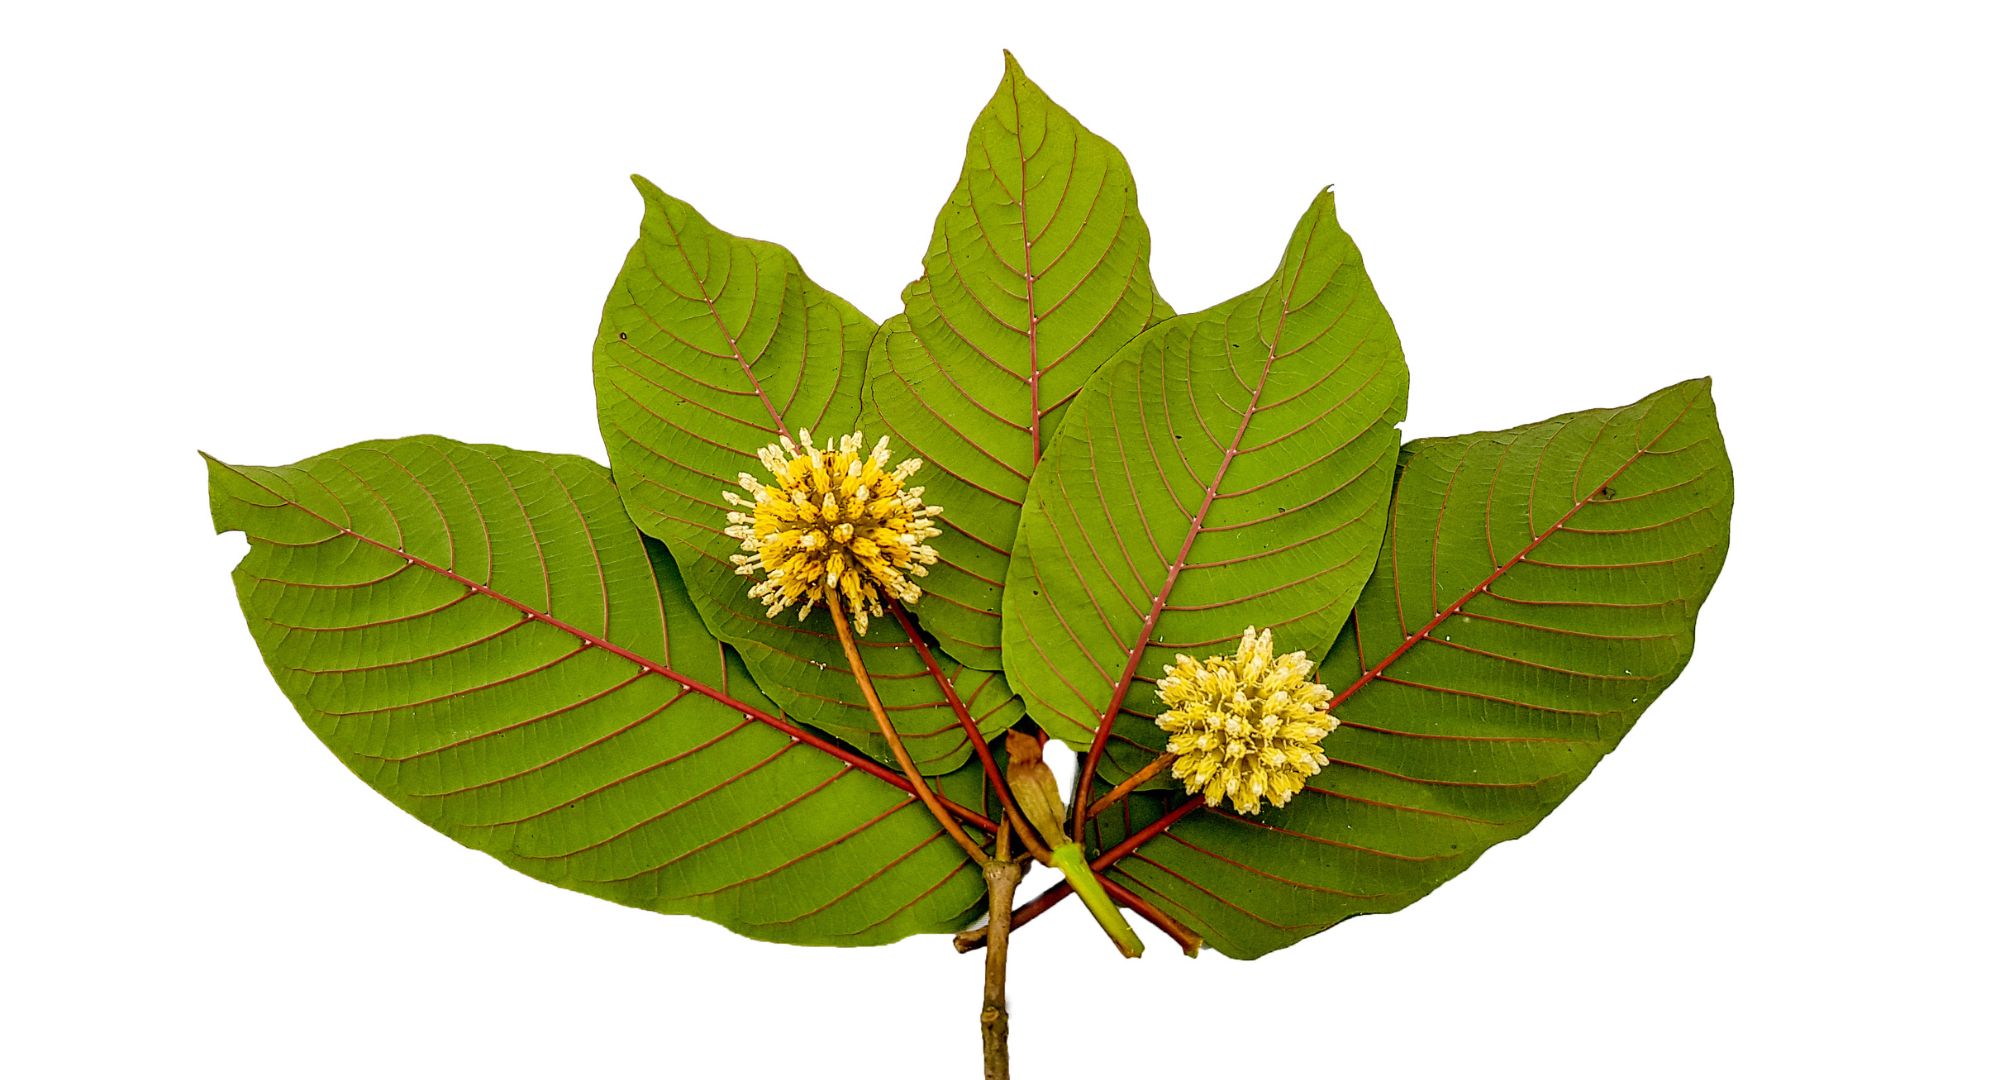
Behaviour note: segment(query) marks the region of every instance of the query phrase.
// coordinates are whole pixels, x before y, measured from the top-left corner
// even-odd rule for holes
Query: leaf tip
[[[1000,87],[1003,92],[1011,88],[1017,93],[1024,89],[1040,94],[1040,88],[1026,74],[1018,60],[1011,51],[1003,48],[1003,76]]]
[[[203,464],[213,486],[220,478],[237,476],[241,474],[239,468],[203,450],[197,449],[196,452],[203,462]]]
[[[1338,225],[1337,205],[1334,185],[1329,183],[1318,188],[1295,228],[1291,243],[1296,245],[1312,234],[1316,222],[1330,220]]]
[[[1706,411],[1713,414],[1717,408],[1713,388],[1713,377],[1705,375],[1689,381],[1693,386],[1695,399],[1705,406]]]
[[[1703,401],[1713,402],[1713,377],[1705,375],[1689,379],[1675,385],[1671,389],[1684,392],[1688,399],[1698,402]]]
[[[226,487],[241,476],[236,468],[203,450],[197,449],[197,453],[205,465],[211,522],[215,532],[219,535],[238,530],[240,526],[232,520],[230,502]]]

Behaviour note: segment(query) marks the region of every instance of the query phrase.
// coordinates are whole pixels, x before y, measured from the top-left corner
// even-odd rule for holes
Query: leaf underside
[[[892,760],[855,688],[854,679],[823,608],[802,622],[794,609],[769,618],[729,561],[740,545],[724,533],[728,508],[721,497],[742,472],[765,476],[755,453],[784,434],[806,429],[821,441],[856,429],[867,349],[876,326],[851,305],[814,285],[784,247],[731,235],[706,222],[692,207],[635,177],[645,203],[641,232],[608,298],[594,351],[600,424],[627,509],[643,531],[666,542],[710,631],[739,650],[758,684],[793,717],[836,733],[880,760]],[[888,713],[924,773],[947,773],[969,759],[970,745],[937,680],[949,680],[983,733],[992,738],[1020,717],[1021,705],[998,672],[965,670],[948,656],[935,655],[942,671],[935,678],[895,618],[875,619],[859,645]]]
[[[1203,657],[1229,650],[1247,626],[1271,627],[1285,651],[1325,652],[1363,585],[1382,534],[1407,390],[1407,373],[1392,325],[1361,265],[1359,251],[1335,219],[1332,194],[1322,193],[1303,217],[1274,276],[1259,288],[1208,310],[1168,319],[1126,346],[1081,390],[1032,484],[1009,572],[1006,606],[1006,673],[1046,730],[1077,748],[1088,746],[1103,716],[1114,715],[1118,734],[1100,776],[1115,780],[1154,756],[1165,737],[1154,728],[1156,675],[1179,653]]]
[[[963,927],[983,904],[985,881],[896,772],[824,609],[767,616],[734,565],[723,496],[781,434],[886,436],[942,512],[917,632],[894,613],[874,619],[859,651],[921,773],[972,827],[991,833],[999,810],[952,700],[987,741],[1025,717],[1090,758],[1088,800],[1160,756],[1156,678],[1173,658],[1229,652],[1246,627],[1271,628],[1281,651],[1324,656],[1319,679],[1335,689],[1327,765],[1289,804],[1254,817],[1203,807],[1165,773],[1091,821],[1086,838],[1107,882],[1151,902],[1227,956],[1249,959],[1286,947],[1357,914],[1400,910],[1541,820],[1588,776],[1691,659],[1695,620],[1726,555],[1734,483],[1705,378],[1672,386],[1626,407],[1574,413],[1503,431],[1397,444],[1409,383],[1399,341],[1327,191],[1307,209],[1269,281],[1212,309],[1176,317],[1154,287],[1133,177],[1121,153],[1044,95],[1009,55],[900,312],[881,325],[812,281],[784,247],[732,235],[641,178],[641,231],[608,297],[593,354],[600,425],[616,475],[584,459],[420,437],[358,444],[276,469],[208,462],[214,524],[251,542],[233,576],[245,618],[273,676],[314,733],[364,782],[431,827],[536,879],[639,908],[703,917],[750,937],[798,944],[863,945]]]
[[[640,908],[698,915],[755,938],[805,944],[866,945],[962,925],[984,892],[980,876],[912,795],[871,772],[869,759],[835,746],[828,750],[745,713],[773,711],[732,654],[710,634],[690,604],[671,560],[632,526],[605,469],[586,460],[422,437],[349,446],[284,468],[234,467],[210,459],[211,499],[217,531],[243,530],[252,546],[233,574],[245,617],[274,677],[310,727],[354,773],[399,806],[450,837],[540,880]],[[986,796],[977,768],[942,778],[949,796],[980,809]]]
[[[1374,572],[1322,669],[1342,722],[1324,744],[1332,763],[1289,805],[1254,818],[1199,810],[1117,862],[1112,877],[1183,921],[1227,955],[1249,958],[1282,948],[1355,914],[1399,910],[1462,870],[1492,845],[1525,834],[1582,781],[1686,665],[1693,649],[1695,613],[1717,578],[1726,552],[1733,483],[1706,379],[1670,387],[1627,407],[1570,414],[1511,430],[1413,442],[1403,449],[1389,529]],[[1146,793],[1098,819],[1097,843],[1108,848],[1187,800],[1178,793]]]
[[[1079,388],[1120,346],[1171,312],[1157,294],[1148,269],[1149,236],[1137,206],[1133,177],[1122,155],[1045,95],[1008,56],[1002,84],[972,127],[960,180],[936,221],[922,276],[903,292],[904,312],[885,322],[870,351],[868,384],[872,413],[897,445],[923,458],[928,501],[941,505],[940,561],[927,580],[923,623],[948,653],[974,668],[1000,670],[1002,589],[1022,507],[1036,463]]]

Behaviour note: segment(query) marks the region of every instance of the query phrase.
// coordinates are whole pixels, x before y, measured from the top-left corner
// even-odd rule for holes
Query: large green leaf
[[[874,324],[849,304],[816,286],[782,246],[733,236],[709,224],[691,207],[637,178],[646,205],[640,235],[610,293],[594,353],[600,424],[628,511],[644,532],[667,541],[697,607],[715,635],[737,647],[760,685],[797,719],[832,730],[882,760],[890,760],[826,616],[769,618],[729,561],[739,542],[727,536],[723,494],[742,472],[763,474],[755,451],[803,428],[822,439],[854,430],[860,410],[860,385]],[[971,748],[941,686],[949,679],[984,733],[994,736],[1020,716],[1020,704],[998,673],[964,671],[948,657],[938,656],[935,674],[896,619],[874,620],[860,647],[890,716],[924,772],[944,773],[966,761]]]
[[[1733,482],[1706,379],[1668,388],[1625,408],[1576,413],[1505,431],[1412,442],[1403,452],[1388,536],[1374,573],[1321,671],[1342,722],[1324,744],[1332,763],[1288,806],[1253,818],[1199,809],[1115,864],[1114,878],[1173,914],[1229,956],[1252,957],[1284,947],[1354,914],[1398,910],[1462,870],[1493,844],[1525,834],[1574,789],[1680,672],[1692,654],[1696,611],[1717,578],[1726,552]],[[1145,792],[1125,811],[1103,814],[1102,842],[1115,846],[1187,799]]]
[[[272,674],[314,732],[360,777],[402,808],[458,841],[546,881],[637,907],[702,916],[756,938],[815,944],[870,944],[961,925],[983,892],[980,875],[900,781],[869,759],[781,719],[693,611],[670,560],[632,526],[604,469],[585,460],[425,437],[360,444],[276,469],[209,464],[216,528],[246,532],[252,547],[234,574],[243,610]],[[975,768],[945,780],[954,797],[985,801]]]
[[[930,595],[923,622],[951,655],[976,668],[1001,669],[1001,593],[1024,499],[1041,452],[1084,382],[1124,343],[1171,312],[1155,291],[1148,267],[1149,235],[1138,210],[1132,174],[1117,149],[1082,126],[1023,74],[1010,53],[1001,85],[973,125],[959,182],[937,218],[922,276],[903,292],[905,311],[885,323],[870,352],[868,387],[874,412],[890,435],[925,458],[928,500],[942,506],[940,560],[924,586]]]
[[[1112,717],[1125,738],[1112,744],[1116,776],[1153,754],[1122,755],[1128,745],[1164,746],[1156,727],[1155,675],[1177,654],[1212,655],[1239,638],[1246,626],[1271,627],[1282,650],[1325,651],[1365,581],[1383,532],[1408,378],[1394,330],[1361,265],[1359,251],[1336,221],[1333,196],[1322,192],[1299,223],[1276,274],[1257,289],[1203,312],[1171,318],[1127,345],[1081,390],[1032,484],[1008,575],[1005,670],[1046,730],[1080,749]]]

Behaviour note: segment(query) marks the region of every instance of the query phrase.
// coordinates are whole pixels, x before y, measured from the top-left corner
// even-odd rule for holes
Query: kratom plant
[[[1176,316],[1154,288],[1132,178],[1120,153],[1047,98],[1009,56],[901,311],[880,325],[814,283],[783,247],[730,235],[643,179],[640,236],[612,287],[593,352],[599,414],[611,464],[426,436],[362,443],[278,468],[208,463],[215,525],[250,538],[235,586],[267,666],[315,733],[370,786],[437,830],[542,880],[633,906],[704,917],[750,937],[797,944],[870,945],[931,932],[987,954],[981,1019],[988,1076],[1006,1074],[1005,962],[1010,936],[1074,891],[1126,956],[1142,953],[1128,911],[1179,945],[1250,960],[1358,914],[1399,910],[1545,817],[1619,740],[1689,661],[1695,618],[1723,563],[1733,485],[1706,379],[1511,429],[1400,443],[1408,376],[1394,330],[1326,191],[1312,199],[1268,280],[1217,306]],[[1014,891],[1030,858],[1060,868],[1064,882],[1015,909]],[[1043,757],[1050,737],[1082,756],[1067,803]]]

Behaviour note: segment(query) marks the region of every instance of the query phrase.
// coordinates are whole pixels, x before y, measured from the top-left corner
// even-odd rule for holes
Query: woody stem
[[[1009,843],[1011,831],[1003,820],[996,842],[996,856],[984,866],[984,874],[987,886],[989,915],[987,926],[988,954],[986,958],[981,1018],[982,1041],[986,1080],[1009,1080],[1008,1021],[1005,993],[1005,978],[1013,898],[1023,870],[1022,863],[1010,858]]]
[[[1137,830],[1115,847],[1105,852],[1090,863],[1092,870],[1101,874],[1115,863],[1193,812],[1204,806],[1204,799],[1196,795],[1150,824]],[[1012,912],[1012,926],[1017,928],[1037,917],[1074,892],[1065,880],[1054,885]],[[1200,939],[1171,921],[1150,920],[1174,936],[1189,956],[1195,955],[1201,944]],[[961,953],[984,946],[983,926],[959,933],[953,943]],[[1144,915],[1145,910],[1132,898],[1119,896],[1119,902]],[[1178,933],[1168,929],[1169,925],[1179,929]]]

